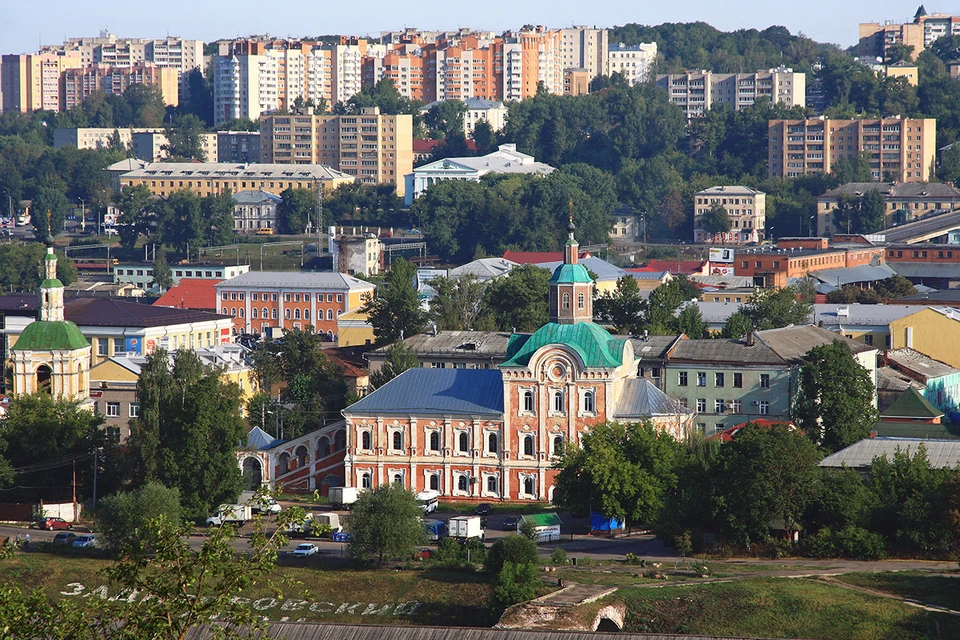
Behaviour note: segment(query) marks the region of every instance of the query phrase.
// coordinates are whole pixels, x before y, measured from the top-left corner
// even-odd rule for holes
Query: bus
[[[418,493],[416,497],[418,504],[425,514],[426,514],[436,511],[438,507],[439,492],[435,490],[429,490]]]

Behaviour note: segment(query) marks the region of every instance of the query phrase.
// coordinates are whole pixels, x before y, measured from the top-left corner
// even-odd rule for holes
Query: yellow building
[[[338,331],[337,338],[337,347],[343,347],[365,345],[371,344],[375,341],[375,337],[373,327],[369,322],[368,314],[361,312],[359,308],[358,309],[345,313],[338,317],[337,322]]]
[[[337,115],[317,115],[307,112],[290,115],[269,115],[261,117],[261,161],[267,163],[294,164],[322,164],[356,177],[366,184],[390,183],[395,185],[398,196],[404,196],[404,176],[413,171],[413,118],[410,114],[392,115],[381,114],[377,107],[363,108],[359,114]]]
[[[919,69],[918,65],[904,61],[901,61],[884,67],[886,76],[894,78],[899,77],[904,77],[911,86],[918,86],[919,74]]]
[[[949,307],[929,307],[890,323],[890,349],[911,348],[930,357],[955,367],[960,367],[960,311]]]
[[[12,111],[29,112],[39,110],[61,111],[61,75],[66,69],[80,69],[84,65],[78,52],[52,53],[17,55],[3,55],[0,59],[0,94],[2,94],[2,111]]]
[[[293,166],[286,164],[237,164],[209,163],[151,163],[123,174],[119,179],[121,185],[146,185],[154,195],[165,197],[178,190],[189,189],[203,196],[221,193],[229,188],[234,193],[250,190],[260,190],[279,195],[288,188],[303,188],[328,192],[340,185],[355,182],[355,177],[323,165],[313,164]]]

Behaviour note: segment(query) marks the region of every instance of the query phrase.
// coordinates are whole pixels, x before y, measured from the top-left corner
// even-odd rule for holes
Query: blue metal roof
[[[259,427],[255,427],[248,433],[247,440],[247,447],[256,450],[263,450],[272,448],[284,442],[274,438]]]
[[[503,384],[500,370],[414,368],[406,371],[388,383],[344,410],[344,415],[385,414],[487,415],[503,417]]]

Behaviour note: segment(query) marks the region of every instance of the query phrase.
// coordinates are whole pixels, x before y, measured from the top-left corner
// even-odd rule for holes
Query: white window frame
[[[106,402],[105,409],[105,417],[113,417],[120,418],[120,402]]]

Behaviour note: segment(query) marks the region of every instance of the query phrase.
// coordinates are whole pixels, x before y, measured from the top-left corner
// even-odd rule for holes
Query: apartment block
[[[907,23],[897,23],[889,21],[884,23],[859,23],[859,52],[861,56],[885,57],[887,48],[893,45],[913,46],[915,55],[928,48],[940,37],[952,35],[960,35],[960,16],[938,13],[928,15],[922,4],[915,14],[913,22]]]
[[[3,55],[0,59],[0,94],[2,94],[2,111],[30,112],[40,110],[61,111],[61,74],[66,70],[79,68],[83,66],[80,56],[73,52],[49,53],[17,55]]]
[[[203,50],[204,44],[202,40],[192,40],[171,36],[160,39],[136,38],[121,38],[104,30],[96,37],[67,38],[61,45],[49,45],[41,48],[41,52],[69,53],[74,52],[79,55],[83,66],[98,64],[113,67],[131,67],[149,61],[160,67],[177,69],[179,73],[184,73],[196,68],[203,70]]]
[[[254,163],[260,161],[260,131],[217,131],[217,162],[226,163]]]
[[[168,142],[164,128],[57,128],[54,132],[54,148],[70,146],[80,149],[91,149],[108,148],[114,136],[118,136],[120,143],[132,151],[134,157],[150,162],[159,161],[170,157],[164,148]],[[219,155],[218,149],[219,133],[237,133],[235,132],[201,133],[201,143],[206,159],[210,161],[216,161]]]
[[[607,51],[609,74],[617,73],[624,77],[631,86],[635,84],[645,82],[649,78],[656,60],[658,50],[655,42],[653,43],[642,43],[638,45],[627,46],[622,43],[610,46]]]
[[[749,74],[717,74],[706,71],[657,75],[656,84],[667,91],[671,102],[681,107],[689,118],[700,117],[715,103],[726,103],[736,111],[753,105],[759,98],[766,97],[774,104],[781,103],[788,107],[805,106],[805,74],[795,72],[788,68],[782,67]]]
[[[608,75],[612,72],[608,67],[609,30],[580,26],[560,30],[561,44],[561,64],[564,69],[577,68],[586,70],[591,78],[601,75]]]
[[[140,84],[158,87],[165,104],[176,107],[179,103],[179,90],[178,71],[173,68],[162,68],[150,62],[143,62],[130,66],[113,66],[97,63],[81,68],[63,70],[61,81],[62,85],[61,110],[68,110],[89,96],[98,92],[120,95],[131,85]]]
[[[936,151],[936,119],[885,118],[881,119],[835,120],[822,117],[802,120],[769,120],[768,173],[770,177],[795,177],[806,174],[831,172],[834,161],[840,158],[854,159],[862,153],[867,154],[872,176],[875,181],[890,180],[901,182],[928,182]]]
[[[694,243],[741,244],[763,241],[765,234],[765,193],[744,186],[716,186],[697,192],[694,197]],[[701,228],[702,217],[716,204],[722,206],[727,213],[732,226],[729,232],[712,234]]]
[[[404,176],[413,170],[413,147],[412,116],[407,114],[395,115],[381,115],[377,107],[363,109],[360,114],[338,115],[315,115],[307,112],[290,115],[270,115],[262,118],[260,135],[261,161],[267,163],[322,164],[356,177],[366,184],[393,183],[399,196],[404,196]]]

